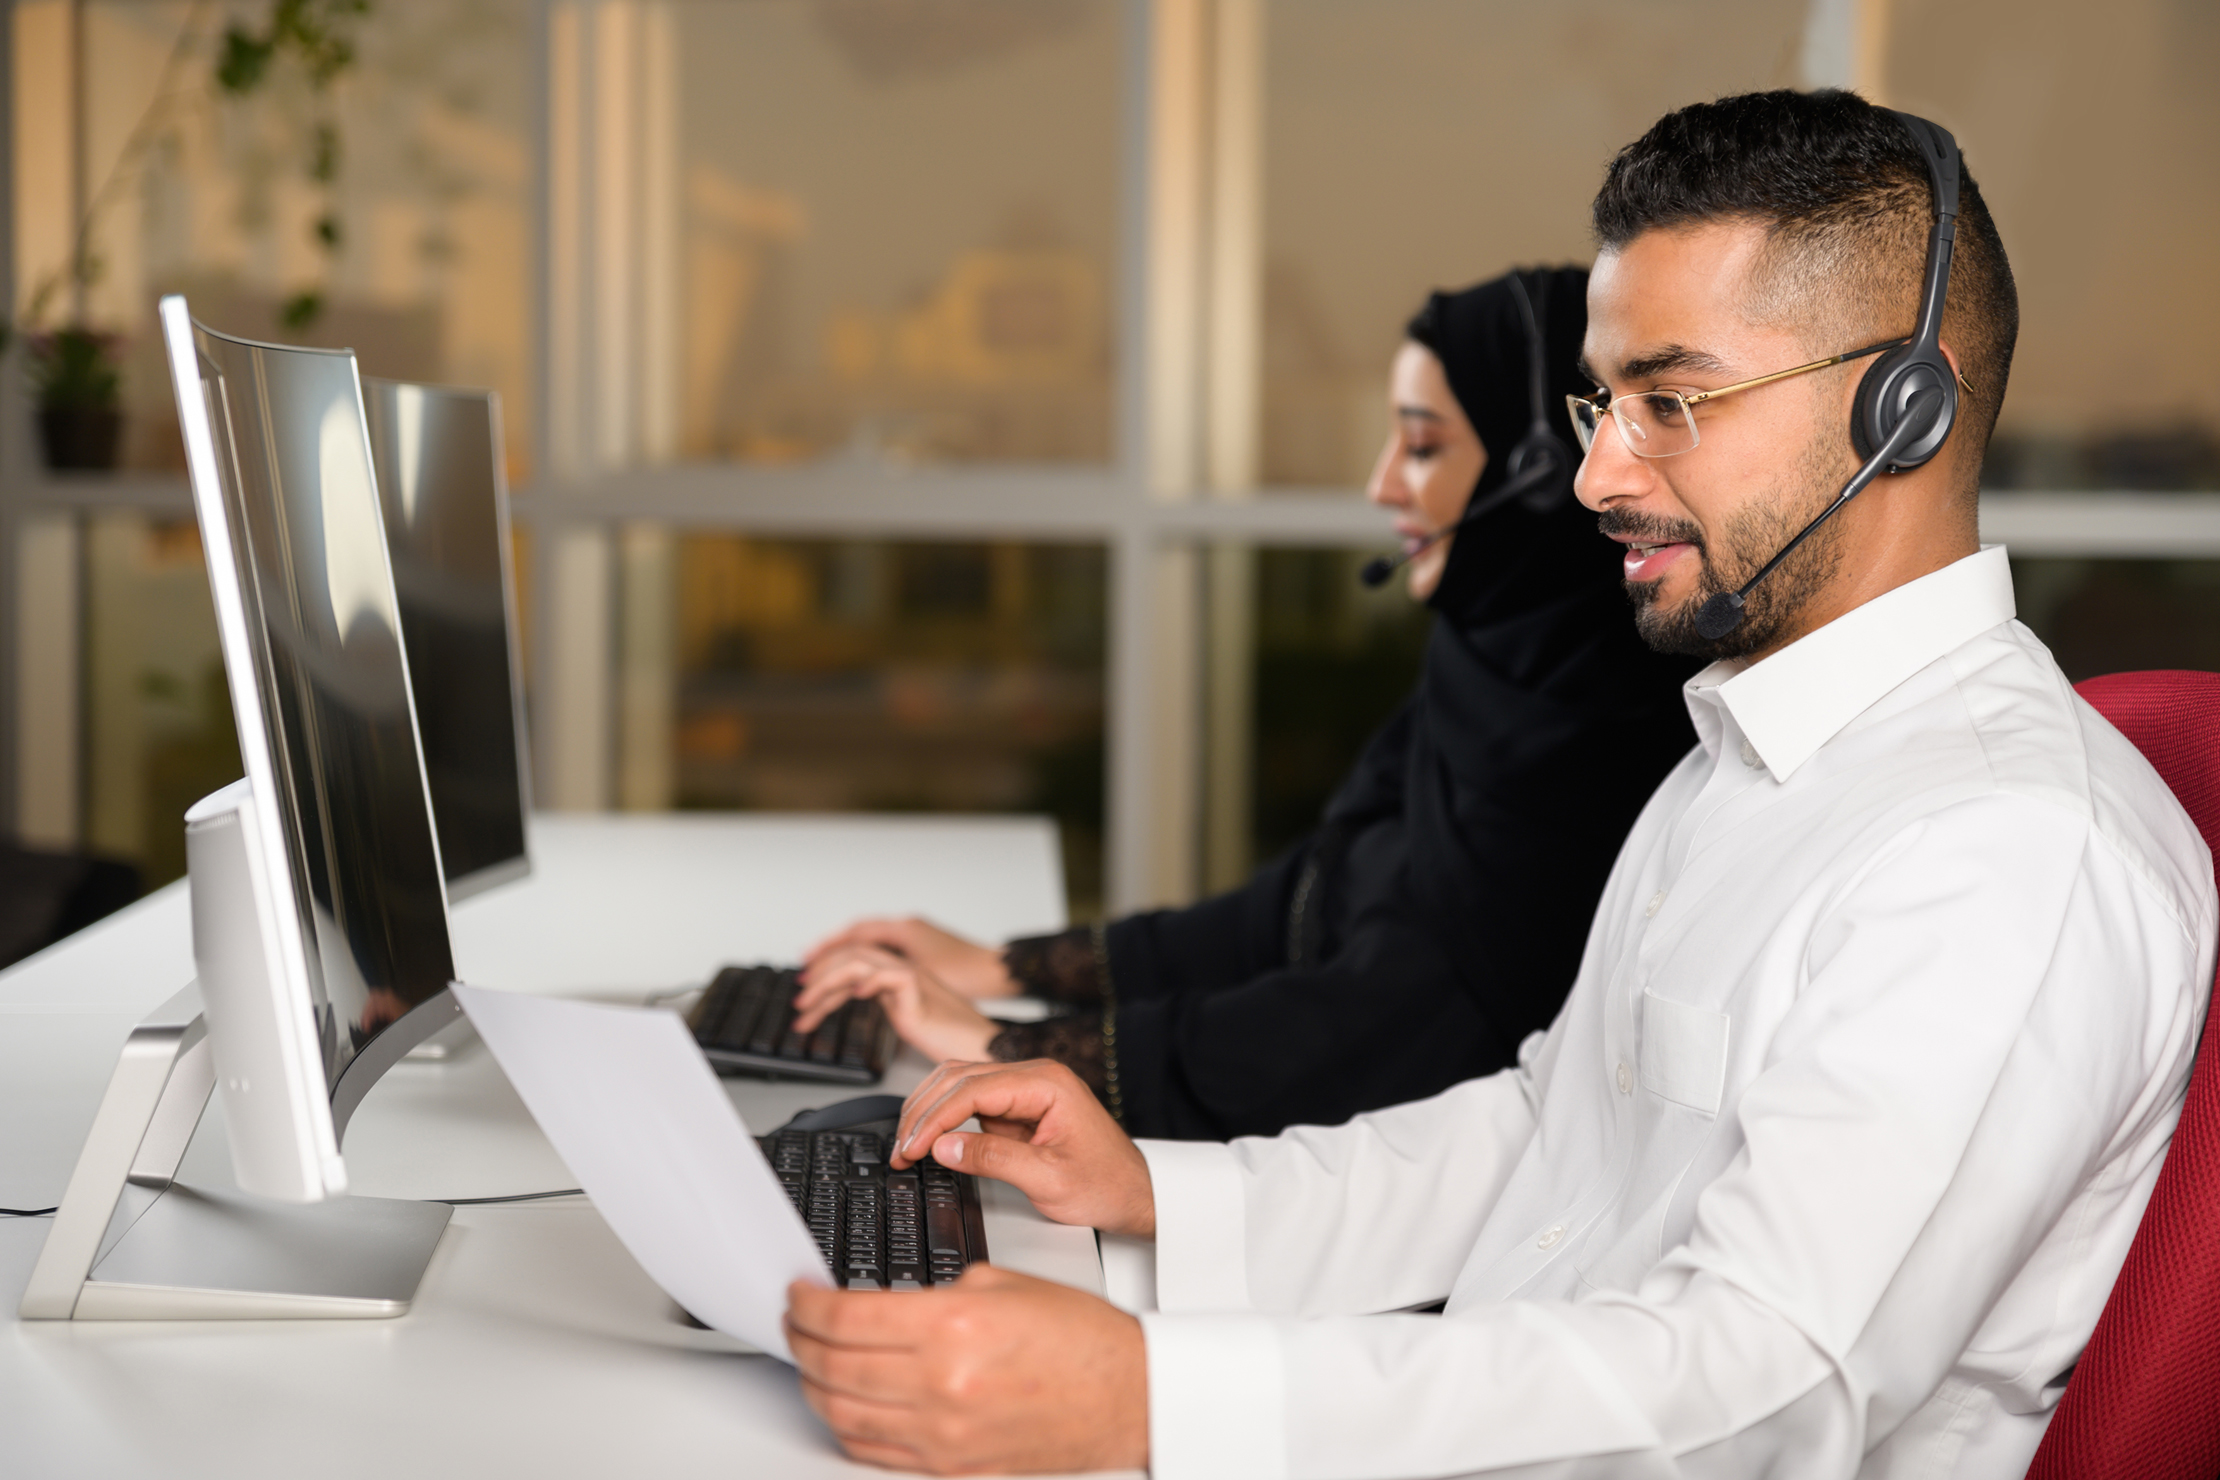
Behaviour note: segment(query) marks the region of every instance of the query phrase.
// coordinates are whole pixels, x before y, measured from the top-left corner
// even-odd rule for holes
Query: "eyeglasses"
[[[1606,414],[1614,421],[1628,450],[1636,456],[1654,459],[1682,454],[1695,449],[1701,440],[1692,410],[1695,406],[1736,392],[1799,376],[1898,347],[1910,341],[1901,337],[1712,390],[1688,394],[1664,389],[1632,393],[1611,399],[1601,390],[1586,396],[1567,395],[1566,401],[1583,454],[1591,447]],[[1958,381],[1969,392],[1973,389],[1961,374]]]

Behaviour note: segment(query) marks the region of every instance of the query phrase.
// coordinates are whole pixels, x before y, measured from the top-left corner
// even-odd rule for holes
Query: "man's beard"
[[[1712,595],[1738,590],[1834,499],[1841,485],[1834,457],[1814,446],[1799,459],[1793,475],[1798,492],[1777,502],[1752,504],[1736,514],[1710,540],[1690,521],[1658,519],[1628,510],[1608,509],[1599,515],[1599,529],[1607,535],[1630,536],[1643,543],[1689,543],[1700,561],[1696,589],[1674,606],[1660,602],[1661,580],[1625,582],[1641,638],[1655,651],[1713,660],[1741,657],[1770,646],[1814,596],[1835,578],[1842,558],[1841,527],[1832,520],[1817,530],[1744,598],[1741,623],[1721,639],[1706,639],[1696,629],[1697,614]]]

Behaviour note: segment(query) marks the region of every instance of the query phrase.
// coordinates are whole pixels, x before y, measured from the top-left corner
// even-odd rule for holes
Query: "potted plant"
[[[47,467],[57,470],[109,470],[117,465],[122,424],[120,371],[114,337],[76,324],[28,337],[29,368],[37,405],[37,416]]]

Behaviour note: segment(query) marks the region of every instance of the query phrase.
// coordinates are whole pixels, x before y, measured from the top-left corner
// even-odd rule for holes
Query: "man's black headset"
[[[1360,570],[1360,579],[1367,588],[1379,588],[1400,568],[1432,545],[1471,524],[1513,499],[1523,499],[1527,507],[1539,513],[1570,492],[1573,464],[1565,444],[1552,430],[1546,407],[1547,391],[1545,323],[1549,282],[1548,273],[1536,272],[1534,290],[1530,292],[1523,273],[1514,272],[1507,280],[1520,311],[1528,349],[1530,408],[1530,426],[1505,460],[1509,479],[1485,498],[1473,500],[1455,522],[1427,536],[1397,555],[1376,557]],[[1543,300],[1537,308],[1535,293]]]
[[[1746,595],[1820,526],[1882,473],[1898,473],[1924,465],[1941,449],[1952,430],[1958,406],[1958,381],[1939,344],[1954,245],[1961,178],[1960,151],[1951,134],[1931,121],[1896,112],[1926,159],[1936,215],[1929,239],[1917,326],[1910,341],[1881,355],[1866,371],[1856,392],[1851,425],[1852,447],[1866,460],[1831,503],[1738,590],[1713,594],[1699,610],[1695,622],[1696,631],[1709,642],[1723,639],[1741,623]]]

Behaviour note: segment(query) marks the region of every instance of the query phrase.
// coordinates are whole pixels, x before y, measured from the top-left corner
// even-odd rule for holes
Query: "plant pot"
[[[119,409],[111,407],[48,407],[39,409],[38,418],[46,465],[50,470],[112,470],[118,465],[123,417]]]

